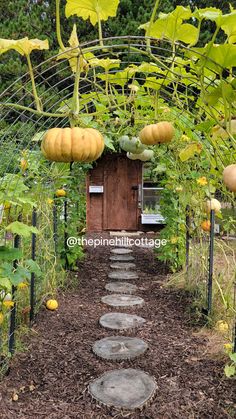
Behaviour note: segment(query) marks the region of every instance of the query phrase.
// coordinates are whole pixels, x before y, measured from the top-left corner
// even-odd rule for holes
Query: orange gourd
[[[43,137],[41,148],[43,154],[48,160],[60,162],[74,162],[72,161],[88,162],[93,161],[99,158],[103,151],[105,146],[103,137],[100,132],[92,128],[83,128],[75,127],[73,128],[53,128],[48,130]]]
[[[149,145],[153,145],[159,143],[167,143],[171,141],[174,135],[174,128],[172,124],[168,122],[164,121],[165,122],[160,122],[156,124],[153,124],[145,126],[141,131],[139,135],[140,141],[144,144]]]

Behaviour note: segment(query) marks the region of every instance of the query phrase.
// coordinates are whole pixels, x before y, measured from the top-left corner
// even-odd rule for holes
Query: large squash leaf
[[[210,8],[197,9],[194,11],[193,16],[199,20],[203,20],[204,19],[214,21],[218,23],[221,18],[222,14],[222,12],[221,10],[214,7],[208,7]]]
[[[4,39],[0,38],[0,54],[1,54],[10,50],[15,50],[22,55],[28,55],[34,50],[42,50],[49,49],[48,39],[43,41],[38,39],[28,39],[28,37],[26,37],[18,40]]]
[[[221,29],[225,32],[228,37],[228,42],[231,44],[236,43],[236,11],[235,9],[232,13],[225,15],[222,16],[221,21]]]
[[[187,44],[196,44],[199,34],[197,28],[192,25],[188,23],[183,23],[183,20],[189,19],[192,15],[190,7],[177,6],[175,10],[168,14],[160,13],[158,19],[151,26],[149,31],[149,23],[140,26],[140,28],[145,29],[148,34],[153,37],[160,39],[167,39],[173,42],[177,41],[181,41]]]
[[[23,237],[30,237],[32,233],[36,234],[40,232],[39,231],[36,227],[30,226],[18,221],[16,221],[11,223],[6,227],[6,231],[9,231],[15,234],[19,235]]]
[[[109,17],[116,16],[117,8],[120,0],[108,0],[110,1],[104,0],[67,0],[65,12],[67,18],[73,15],[77,15],[85,20],[89,19],[94,26],[99,20],[107,20]]]
[[[196,152],[198,154],[200,154],[202,150],[202,145],[198,143],[195,142],[190,144],[187,147],[180,151],[179,156],[181,161],[184,162],[195,156]]]
[[[236,45],[229,44],[219,45],[213,45],[209,44],[202,48],[197,48],[188,53],[193,56],[195,51],[200,55],[195,55],[195,57],[198,57],[204,66],[220,74],[223,70],[223,68],[227,68],[231,69],[232,67],[236,66]]]

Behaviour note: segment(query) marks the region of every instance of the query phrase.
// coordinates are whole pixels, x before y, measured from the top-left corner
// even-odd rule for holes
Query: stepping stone
[[[136,268],[136,265],[134,263],[122,262],[118,262],[116,263],[112,263],[110,266],[110,268],[115,269],[127,270]]]
[[[119,255],[129,254],[133,252],[131,249],[127,248],[114,248],[116,249],[111,249],[111,253]]]
[[[127,329],[139,327],[145,323],[146,321],[145,319],[136,315],[134,315],[123,313],[119,313],[116,312],[112,313],[108,313],[101,316],[99,321],[100,325],[104,327],[105,328],[117,330],[125,330]]]
[[[108,278],[112,279],[116,279],[120,280],[124,279],[125,280],[133,279],[137,279],[139,278],[137,274],[138,273],[127,271],[123,271],[119,270],[117,271],[111,272],[108,274]]]
[[[129,283],[127,282],[112,282],[107,284],[106,283],[105,289],[112,292],[116,293],[131,294],[137,291],[137,286]]]
[[[99,402],[107,406],[112,406],[118,408],[122,408],[132,410],[137,408],[141,408],[154,396],[157,386],[153,377],[143,371],[130,368],[126,369],[120,369],[107,372],[92,382],[89,386],[89,391],[92,397],[93,397]]]
[[[143,298],[137,296],[129,295],[117,294],[113,294],[111,295],[105,296],[101,298],[101,301],[106,304],[111,306],[118,307],[125,307],[137,305],[142,305],[145,303],[144,302]]]
[[[123,360],[132,359],[141,355],[148,349],[148,344],[139,338],[135,338],[123,336],[112,336],[96,341],[93,347],[93,352],[98,356],[104,359],[116,361]]]
[[[113,255],[112,257],[111,255],[109,259],[112,261],[127,262],[129,262],[134,260],[136,259],[132,256],[128,255]]]

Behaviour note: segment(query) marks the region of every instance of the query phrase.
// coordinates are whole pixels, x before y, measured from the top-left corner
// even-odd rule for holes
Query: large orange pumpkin
[[[140,141],[144,144],[149,145],[153,145],[159,143],[166,143],[171,141],[174,135],[174,128],[172,124],[166,121],[162,122],[160,122],[156,124],[151,124],[144,127],[141,131],[139,135]]]
[[[53,128],[48,130],[45,134],[42,141],[41,148],[43,154],[48,160],[60,162],[74,162],[72,161],[89,162],[98,159],[104,150],[104,139],[100,132],[92,128],[83,128],[76,127],[72,128]]]

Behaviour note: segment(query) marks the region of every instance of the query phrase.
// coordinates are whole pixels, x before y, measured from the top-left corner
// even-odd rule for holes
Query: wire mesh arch
[[[89,41],[80,45],[79,50],[88,63],[88,70],[82,75],[79,88],[80,108],[81,115],[86,114],[93,116],[95,108],[94,101],[99,102],[104,91],[105,77],[113,77],[112,86],[114,91],[119,95],[129,96],[130,91],[128,85],[134,81],[145,90],[151,90],[156,91],[165,104],[172,107],[177,119],[183,118],[187,128],[189,122],[184,119],[184,115],[194,116],[198,122],[202,122],[202,114],[207,115],[208,111],[206,107],[202,108],[197,99],[202,87],[196,75],[190,59],[186,63],[185,54],[190,53],[191,49],[176,42],[174,52],[172,45],[166,41],[161,41],[154,38],[149,38],[151,51],[147,51],[146,38],[141,36],[106,37],[103,41],[104,45],[102,48],[98,40]],[[31,82],[28,72],[19,78],[0,94],[1,107],[3,111],[0,121],[0,129],[6,122],[7,128],[2,130],[0,142],[3,153],[6,146],[7,140],[11,135],[12,130],[17,129],[17,124],[20,125],[16,135],[15,143],[16,153],[26,148],[37,149],[39,143],[32,143],[31,139],[38,132],[44,131],[54,126],[64,127],[68,126],[71,101],[74,85],[74,76],[69,67],[68,59],[63,58],[63,52],[48,59],[34,68],[35,80],[43,107],[43,112],[38,115],[34,108],[34,100],[32,96]],[[217,85],[218,76],[213,68],[205,77],[205,94]],[[97,65],[90,65],[94,57],[98,60],[119,60],[119,68],[112,66],[107,70],[103,68],[98,61]],[[143,103],[147,108],[151,106],[150,95],[143,96]],[[73,48],[66,53],[73,57],[78,56],[78,48]],[[150,113],[150,118],[146,117],[140,124],[153,122],[153,115]],[[8,161],[6,156],[5,163],[6,173],[11,166],[11,157]],[[138,70],[142,63],[150,64],[150,69]],[[205,57],[198,52],[194,52],[196,61]],[[175,98],[176,88],[181,94],[181,102]],[[174,60],[178,60],[178,66],[180,73],[176,73],[176,69],[173,65]],[[123,81],[118,77],[126,70]],[[111,115],[114,116],[116,109],[111,107]],[[217,108],[212,105],[212,110],[218,114]],[[149,79],[151,87],[146,84]]]

